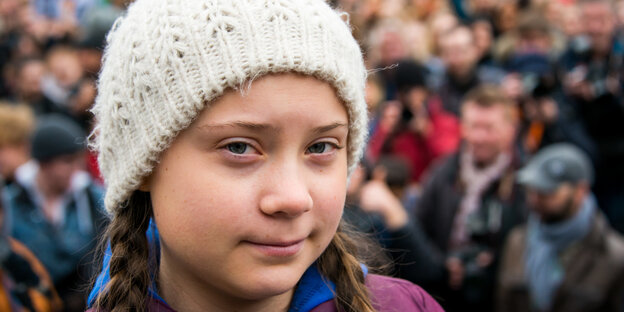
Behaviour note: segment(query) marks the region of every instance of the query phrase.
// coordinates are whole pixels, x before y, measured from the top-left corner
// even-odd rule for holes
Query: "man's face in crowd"
[[[577,212],[585,193],[585,187],[581,185],[574,186],[570,184],[563,184],[551,192],[542,192],[529,187],[527,187],[527,201],[531,210],[537,214],[544,223],[555,223],[563,221],[570,218]]]
[[[478,21],[472,25],[472,28],[475,46],[476,46],[479,54],[482,55],[486,54],[492,46],[494,39],[492,35],[492,27],[490,23],[486,21]]]
[[[19,77],[18,86],[22,98],[27,101],[31,100],[35,100],[41,96],[41,81],[46,71],[45,66],[43,62],[34,60],[27,63],[22,67],[19,73]]]
[[[465,77],[472,72],[478,60],[478,52],[474,42],[474,38],[472,32],[466,27],[459,27],[446,34],[441,40],[440,44],[441,52],[441,56],[447,68],[449,74],[457,78],[461,78]]]
[[[513,142],[515,131],[514,121],[508,108],[503,105],[494,105],[487,107],[480,106],[473,102],[466,102],[463,107],[461,120],[462,126],[462,135],[469,152],[471,152],[476,163],[480,166],[491,164],[501,153],[509,150]]]
[[[52,187],[55,193],[65,193],[70,187],[73,174],[79,169],[83,169],[85,165],[84,160],[84,153],[77,153],[75,154],[59,156],[53,159],[44,162],[40,162],[40,167],[39,178],[44,179],[47,185]]]
[[[585,28],[585,32],[590,38],[592,42],[592,47],[597,50],[604,52],[608,52],[611,46],[612,39],[615,29],[615,17],[610,4],[606,1],[594,1],[581,4],[581,11],[582,21]]]
[[[406,50],[400,33],[393,31],[387,31],[383,36],[383,37],[380,49],[381,57],[381,62],[386,65],[391,64],[398,61],[406,56]]]
[[[77,83],[83,77],[83,69],[77,53],[66,51],[59,51],[49,57],[48,64],[51,72],[63,87],[71,87]]]

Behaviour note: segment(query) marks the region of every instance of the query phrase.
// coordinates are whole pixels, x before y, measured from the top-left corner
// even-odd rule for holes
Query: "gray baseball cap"
[[[588,156],[576,146],[565,143],[559,143],[547,147],[541,150],[531,158],[527,165],[518,172],[518,181],[519,183],[546,193],[552,192],[564,183],[576,184],[580,182],[586,182],[591,185],[593,182],[594,174],[592,164]]]

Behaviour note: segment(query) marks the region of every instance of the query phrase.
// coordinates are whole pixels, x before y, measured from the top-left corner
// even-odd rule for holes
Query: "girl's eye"
[[[234,142],[226,145],[227,150],[232,153],[235,154],[245,154],[250,151],[251,148],[249,144],[241,142]]]
[[[330,143],[326,142],[320,142],[314,144],[309,147],[308,148],[308,153],[315,154],[321,154],[325,153],[330,152],[332,148],[336,148],[336,146]]]

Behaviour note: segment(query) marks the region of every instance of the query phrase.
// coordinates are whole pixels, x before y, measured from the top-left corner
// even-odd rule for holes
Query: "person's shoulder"
[[[624,237],[620,233],[613,229],[609,227],[606,233],[605,238],[605,245],[607,252],[610,256],[616,260],[616,262],[621,263],[622,270],[624,267]]]
[[[418,286],[408,281],[401,279],[385,276],[373,274],[368,274],[366,278],[366,285],[370,293],[375,309],[380,312],[393,311],[437,312],[443,310],[441,306],[424,290]]]
[[[428,179],[432,180],[432,183],[439,183],[442,181],[450,182],[454,180],[459,170],[459,152],[454,152],[443,157],[434,162],[431,166],[430,171],[428,174]]]
[[[596,244],[602,248],[607,256],[614,259],[624,267],[624,238],[621,233],[612,228],[603,212],[599,211],[595,211],[592,229],[585,241],[591,244]]]
[[[602,241],[603,251],[602,255],[605,266],[609,268],[610,276],[619,286],[624,285],[624,238],[621,233],[618,232],[609,226],[606,220],[603,221],[606,228],[603,233]]]

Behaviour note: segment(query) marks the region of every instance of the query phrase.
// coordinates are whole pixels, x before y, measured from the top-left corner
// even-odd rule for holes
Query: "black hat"
[[[60,156],[73,154],[85,150],[86,146],[86,137],[84,132],[77,123],[65,116],[56,114],[52,114],[39,119],[38,124],[31,141],[31,152],[32,158],[40,162],[50,160]]]
[[[576,184],[580,182],[584,182],[591,184],[593,180],[593,168],[588,156],[576,146],[565,143],[560,143],[549,146],[538,152],[518,174],[518,181],[522,184],[546,193],[552,192],[564,183]]]
[[[418,87],[426,87],[426,79],[427,69],[421,65],[412,60],[404,60],[398,63],[398,67],[396,68],[395,81],[396,86],[398,91],[406,91],[411,88]]]

